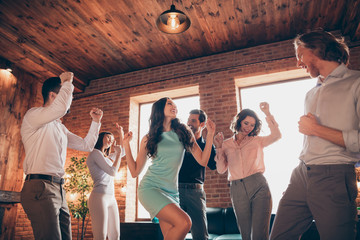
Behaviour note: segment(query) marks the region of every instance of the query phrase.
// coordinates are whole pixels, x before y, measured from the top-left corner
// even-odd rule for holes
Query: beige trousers
[[[38,179],[26,180],[21,193],[21,203],[32,225],[34,236],[36,240],[58,240],[60,239],[65,240],[72,239],[71,228],[71,219],[67,203],[65,197],[65,192],[61,184],[51,182],[47,180]]]

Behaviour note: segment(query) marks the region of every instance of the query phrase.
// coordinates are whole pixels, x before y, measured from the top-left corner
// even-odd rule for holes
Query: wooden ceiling
[[[209,55],[293,38],[297,34],[309,29],[321,27],[328,31],[337,30],[354,41],[360,40],[360,0],[173,0],[10,0],[0,0],[0,57],[7,59],[26,71],[33,74],[42,81],[51,76],[57,75],[63,71],[73,71],[76,77],[74,84],[77,92],[82,92],[91,80],[137,70]],[[171,35],[160,32],[156,27],[156,19],[164,11],[170,9],[171,2],[191,19],[191,27],[184,33]]]

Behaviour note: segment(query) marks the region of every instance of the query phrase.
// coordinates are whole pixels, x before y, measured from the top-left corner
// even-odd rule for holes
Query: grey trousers
[[[25,182],[21,192],[21,203],[32,225],[34,236],[36,240],[58,240],[60,239],[65,240],[72,239],[71,226],[71,218],[65,196],[65,192],[60,184],[55,183],[45,180],[35,179],[25,181]]]
[[[315,221],[321,240],[350,240],[355,239],[356,231],[357,212],[355,200],[357,195],[356,175],[353,165],[306,165],[301,162],[298,166],[294,169],[288,187],[281,200],[277,212],[271,234],[271,239],[278,240],[299,239],[304,232],[309,228],[314,219]]]
[[[272,199],[268,184],[262,173],[257,173],[242,179],[231,181],[231,185],[230,190],[232,203],[240,232],[243,240],[267,240],[269,237],[269,228],[272,206]]]
[[[197,189],[179,188],[179,192],[180,206],[190,217],[192,221],[191,233],[194,240],[207,240],[208,238],[207,222],[206,213],[206,200],[205,193],[203,189]]]

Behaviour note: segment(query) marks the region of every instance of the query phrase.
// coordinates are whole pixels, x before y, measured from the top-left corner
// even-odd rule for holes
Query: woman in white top
[[[122,144],[123,136],[123,128],[116,123],[117,131],[120,136],[120,145],[116,145],[113,134],[109,132],[102,132],[100,133],[96,144],[93,151],[89,155],[87,159],[87,165],[94,183],[93,189],[90,195],[88,203],[92,222],[92,229],[95,240],[105,240],[107,236],[109,240],[120,238],[120,221],[117,202],[115,197],[114,188],[114,177],[120,166],[121,159],[125,154]],[[113,146],[115,153],[110,154],[111,150],[111,146]]]

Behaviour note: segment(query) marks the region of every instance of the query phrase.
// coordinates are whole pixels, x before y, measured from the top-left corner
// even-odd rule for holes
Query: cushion
[[[220,235],[214,234],[209,233],[209,237],[208,240],[215,240],[217,236],[218,238],[219,236]]]
[[[223,208],[217,207],[207,207],[206,210],[207,217],[208,223],[208,230],[209,234],[215,234],[220,235],[224,233],[223,220]]]
[[[214,238],[213,240],[242,240],[242,238],[240,234],[225,234]]]
[[[220,235],[216,234],[209,233],[209,235],[208,240],[213,240]],[[188,233],[185,238],[185,240],[192,240],[193,239],[191,233]]]
[[[228,234],[238,234],[240,233],[238,228],[236,218],[232,207],[230,207],[225,209],[225,233]]]

